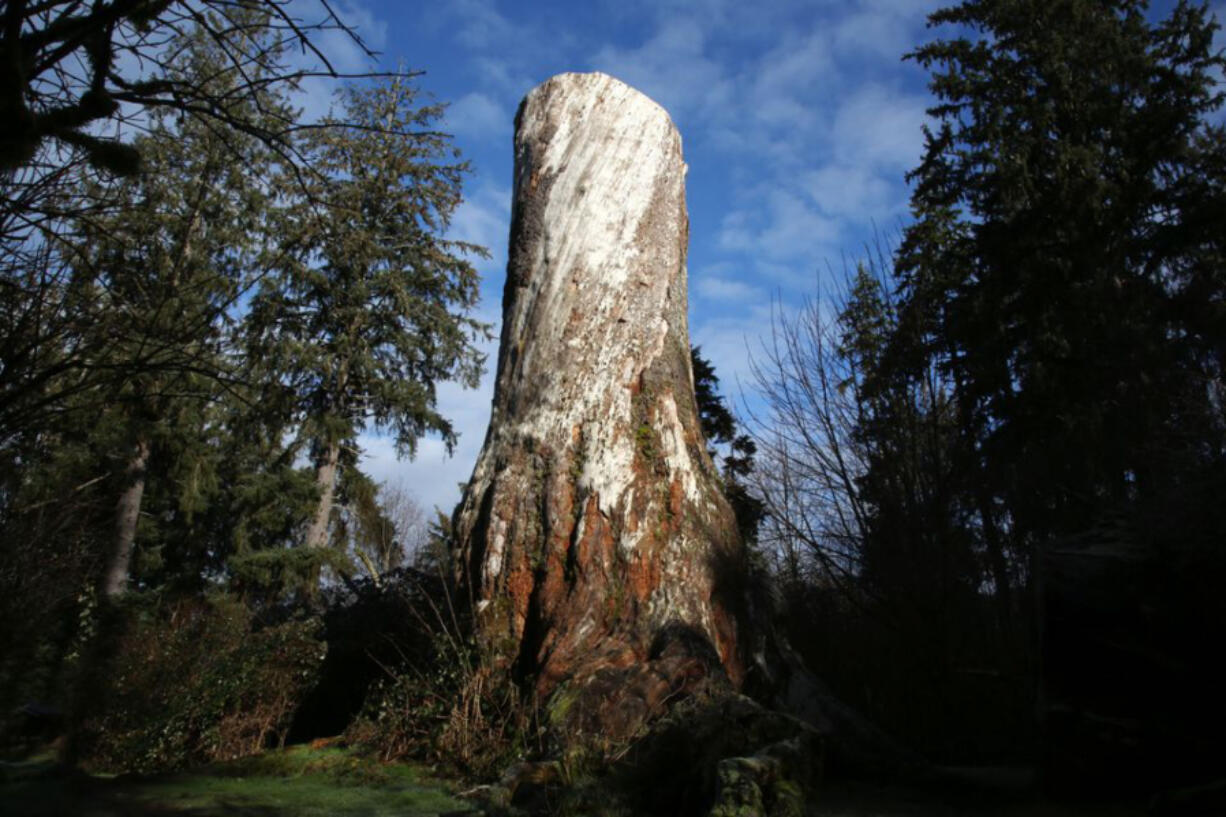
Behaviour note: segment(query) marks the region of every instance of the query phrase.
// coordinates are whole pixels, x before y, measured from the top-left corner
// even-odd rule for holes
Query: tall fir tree
[[[1205,7],[1180,0],[1166,20],[1151,23],[1142,0],[968,0],[932,14],[931,24],[960,26],[965,35],[924,45],[909,56],[932,72],[931,88],[937,100],[922,162],[912,174],[914,225],[908,229],[897,259],[902,288],[899,340],[888,365],[905,368],[917,359],[935,360],[954,384],[959,411],[978,463],[966,463],[985,492],[978,503],[986,525],[1009,525],[1014,541],[1074,530],[1097,508],[1128,503],[1160,482],[1164,452],[1180,442],[1177,428],[1193,421],[1204,426],[1211,383],[1221,375],[1223,332],[1222,234],[1215,216],[1222,210],[1224,131],[1206,121],[1223,100],[1215,78],[1226,64],[1212,46],[1215,25]]]
[[[1226,272],[1222,218],[1226,194],[1226,130],[1213,122],[1222,105],[1226,57],[1212,45],[1217,26],[1206,5],[1180,0],[1158,21],[1143,0],[965,0],[931,15],[932,24],[955,26],[960,35],[926,44],[909,56],[930,71],[935,105],[921,163],[910,176],[914,219],[897,254],[899,319],[879,367],[886,380],[932,367],[947,381],[955,424],[953,529],[979,537],[998,591],[1015,575],[1030,586],[1032,639],[1042,660],[1031,663],[1048,706],[1040,706],[1050,780],[1090,786],[1129,777],[1135,787],[1190,782],[1209,772],[1198,758],[1220,742],[1221,722],[1202,645],[1221,638],[1220,594],[1198,592],[1197,585],[1220,586],[1225,567],[1220,551],[1226,439],[1221,398],[1226,346]],[[1122,724],[1109,734],[1088,724]]]
[[[268,203],[267,181],[273,156],[263,141],[240,133],[222,132],[195,118],[157,114],[134,144],[143,156],[142,170],[108,191],[116,206],[104,213],[81,217],[70,232],[81,238],[70,254],[76,298],[88,304],[89,319],[79,327],[82,347],[96,350],[83,365],[111,374],[63,405],[69,424],[89,415],[97,422],[86,440],[115,495],[109,547],[103,559],[101,591],[111,597],[126,589],[141,520],[178,528],[178,536],[151,535],[149,555],[173,572],[200,575],[201,557],[186,550],[206,551],[211,545],[192,535],[193,519],[216,494],[218,453],[215,406],[230,394],[240,378],[230,334],[231,317],[255,276],[253,261]],[[244,76],[226,63],[226,44],[199,26],[175,39],[176,56],[168,65],[172,81],[194,82],[218,97],[259,75]],[[228,115],[259,127],[267,118],[280,122],[288,115],[286,103],[271,93],[235,94]],[[272,53],[279,47],[261,23],[264,12],[242,12],[252,27],[227,33],[234,38],[263,37],[262,43],[242,45]],[[151,497],[159,503],[156,515],[143,512]]]
[[[855,416],[851,430],[852,446],[861,469],[855,484],[864,510],[859,577],[863,586],[896,618],[924,622],[934,658],[948,662],[949,650],[936,648],[958,627],[954,621],[987,578],[976,555],[984,544],[968,521],[967,502],[959,490],[961,440],[949,382],[933,365],[890,367],[885,364],[891,348],[905,342],[904,330],[889,288],[895,281],[889,270],[861,263],[850,283],[849,293],[837,319],[837,354],[848,376],[838,387],[852,393]],[[1008,604],[1008,586],[996,588]]]
[[[249,325],[250,353],[268,363],[292,392],[292,413],[314,464],[318,501],[305,535],[306,549],[319,551],[330,543],[339,470],[357,467],[358,433],[371,426],[392,433],[399,451],[412,454],[421,436],[439,433],[450,447],[456,437],[450,421],[437,411],[436,383],[453,378],[474,387],[484,361],[475,344],[487,328],[469,314],[477,299],[477,274],[467,257],[484,254],[483,248],[444,237],[461,198],[461,182],[468,169],[446,136],[432,129],[443,110],[438,104],[421,104],[410,77],[402,74],[373,87],[351,87],[340,97],[341,116],[310,132],[304,147],[317,174],[306,198],[284,214],[283,234],[294,249],[253,299]]]

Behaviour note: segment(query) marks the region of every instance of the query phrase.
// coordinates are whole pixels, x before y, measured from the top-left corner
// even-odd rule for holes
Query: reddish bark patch
[[[517,636],[522,634],[524,630],[529,606],[534,586],[533,576],[530,570],[521,567],[511,572],[507,577],[505,592],[510,599],[513,616],[512,624],[513,630]]]
[[[639,552],[634,555],[629,566],[628,578],[630,587],[635,600],[639,602],[646,602],[659,585],[660,579],[660,570],[655,560]],[[642,546],[648,543],[642,541]]]

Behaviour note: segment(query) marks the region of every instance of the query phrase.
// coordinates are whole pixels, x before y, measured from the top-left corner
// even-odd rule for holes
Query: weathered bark
[[[562,74],[532,90],[521,105],[516,121],[514,201],[497,382],[489,432],[455,519],[462,573],[476,606],[478,627],[494,655],[545,696],[564,685],[602,687],[608,707],[636,710],[622,721],[627,726],[693,678],[722,670],[736,684],[743,675],[736,616],[744,565],[734,518],[702,439],[694,396],[687,322],[685,171],[679,134],[663,109],[638,92],[603,74]],[[597,713],[593,728],[617,730]]]
[[[835,738],[834,749],[861,767],[906,763],[913,758],[837,699],[807,669],[769,622],[768,601],[754,590],[736,520],[702,438],[694,393],[687,319],[685,263],[688,233],[680,137],[665,112],[645,96],[603,74],[563,74],[529,92],[516,117],[514,198],[500,351],[492,417],[482,452],[453,521],[458,549],[458,578],[471,594],[477,629],[490,660],[533,688],[568,742],[590,736],[615,743],[633,735],[671,701],[702,687],[724,695],[745,682],[768,705],[790,709]]]
[[[127,588],[133,547],[139,519],[146,479],[147,465],[151,450],[149,441],[143,438],[137,441],[134,453],[125,470],[123,489],[117,502],[115,528],[112,550],[104,571],[102,590],[104,596],[112,598],[122,594]]]
[[[328,446],[316,468],[316,484],[320,497],[318,504],[306,537],[306,547],[310,549],[323,549],[329,544],[329,529],[335,494],[335,483],[339,460],[340,446],[335,442]]]

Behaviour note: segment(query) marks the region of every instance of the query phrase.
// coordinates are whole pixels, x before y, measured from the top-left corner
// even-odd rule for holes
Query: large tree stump
[[[526,95],[516,118],[514,201],[496,388],[489,432],[454,521],[463,573],[477,612],[477,628],[494,656],[545,697],[564,687],[584,702],[583,723],[609,737],[631,730],[672,695],[713,673],[738,683],[743,675],[736,609],[742,596],[743,548],[700,430],[693,389],[687,320],[685,171],[679,134],[664,110],[647,97],[605,74],[556,75]]]

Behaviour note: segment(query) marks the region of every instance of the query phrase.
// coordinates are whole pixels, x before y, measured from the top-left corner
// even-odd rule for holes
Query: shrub
[[[271,744],[283,744],[294,710],[315,683],[326,645],[317,637],[318,621],[308,618],[260,628],[247,607],[230,596],[219,593],[163,605],[136,598],[125,603],[111,632],[110,659],[106,664],[96,699],[102,708],[85,713],[80,727],[82,755],[87,764],[98,768],[147,772],[255,754]]]
[[[410,625],[393,640],[395,659],[382,665],[384,676],[371,690],[362,711],[347,730],[346,739],[378,752],[385,760],[409,757],[441,765],[470,778],[481,779],[499,776],[511,762],[540,750],[541,731],[535,703],[515,684],[506,668],[485,662],[470,630],[471,614],[455,603],[446,583],[414,570],[399,571],[395,581],[385,582],[381,590],[386,602],[405,612],[399,623]]]
[[[323,607],[322,617],[327,653],[320,670],[319,681],[296,714],[289,738],[290,742],[301,742],[342,733],[362,710],[371,691],[411,657],[419,661],[429,654],[431,634],[423,628],[415,613],[422,593],[437,593],[441,581],[418,571],[402,568],[383,574],[378,582],[370,579],[352,579],[325,589],[319,599]]]

